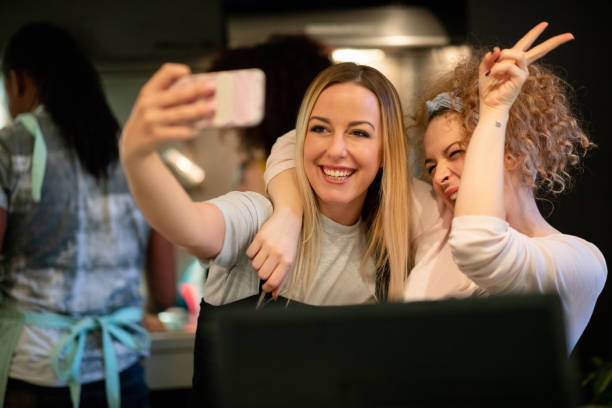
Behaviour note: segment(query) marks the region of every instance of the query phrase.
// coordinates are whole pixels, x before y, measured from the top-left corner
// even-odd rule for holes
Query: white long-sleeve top
[[[453,219],[449,241],[454,261],[462,272],[480,288],[490,294],[529,293],[557,293],[560,297],[565,316],[567,339],[569,350],[573,348],[587,325],[592,314],[596,301],[604,286],[607,274],[606,262],[602,254],[596,246],[578,237],[559,233],[540,237],[529,237],[510,227],[506,221],[493,216],[461,216]]]

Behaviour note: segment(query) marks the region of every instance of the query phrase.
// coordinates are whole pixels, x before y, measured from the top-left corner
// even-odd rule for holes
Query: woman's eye
[[[371,135],[367,132],[362,130],[353,130],[351,133],[357,136],[365,138],[369,138],[370,136]]]
[[[450,156],[451,158],[457,156],[457,155],[462,153],[465,151],[461,149],[458,149],[453,151],[449,154],[449,158]]]
[[[311,132],[320,133],[321,133],[325,132],[326,128],[324,126],[318,125],[313,125],[310,129]]]
[[[432,175],[434,171],[436,166],[435,165],[431,165],[433,166],[426,167],[426,170],[429,175]]]

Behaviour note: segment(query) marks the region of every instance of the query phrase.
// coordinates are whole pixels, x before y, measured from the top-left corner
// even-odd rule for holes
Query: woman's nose
[[[328,148],[328,154],[332,157],[337,158],[341,158],[346,156],[347,152],[347,144],[343,133],[339,132],[335,132],[330,140],[330,144]]]
[[[436,166],[433,179],[433,182],[440,185],[444,185],[445,183],[449,181],[450,173],[451,173],[449,168],[445,163],[441,162],[439,162]]]

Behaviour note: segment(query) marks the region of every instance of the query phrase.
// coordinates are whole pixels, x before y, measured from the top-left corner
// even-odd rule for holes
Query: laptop
[[[219,310],[205,314],[203,330],[207,338],[207,381],[214,407],[545,407],[577,407],[577,389],[572,362],[568,358],[560,300],[555,295],[521,295],[391,304],[327,307],[293,305],[255,310],[251,307]]]

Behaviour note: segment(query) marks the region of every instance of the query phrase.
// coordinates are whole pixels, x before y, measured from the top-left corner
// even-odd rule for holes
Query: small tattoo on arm
[[[496,127],[500,128],[502,124],[500,123],[502,122],[496,121],[495,123]]]

